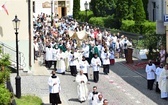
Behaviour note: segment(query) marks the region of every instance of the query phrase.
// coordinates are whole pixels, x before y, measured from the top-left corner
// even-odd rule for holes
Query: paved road
[[[123,59],[117,59],[115,65],[111,66],[110,68],[111,70],[109,75],[104,75],[101,68],[100,73],[100,79],[98,83],[95,83],[89,80],[90,84],[88,84],[89,91],[92,91],[92,88],[95,84],[98,88],[98,92],[102,92],[103,96],[109,100],[109,105],[143,105],[167,105],[168,101],[167,101],[160,99],[160,94],[156,93],[153,89],[152,91],[146,89],[146,79],[140,75],[138,74],[140,73],[144,73],[144,71],[141,72],[133,71],[122,63],[120,62],[123,62]],[[22,94],[33,94],[38,96],[42,98],[44,103],[48,103],[48,88],[47,81],[51,71],[46,69],[42,70],[43,69],[37,66],[36,70],[40,71],[38,76],[38,72],[36,72],[36,75],[30,74],[21,74],[22,82]],[[71,76],[69,72],[66,72],[66,75],[57,74],[59,77],[61,81],[62,90],[60,94],[63,101],[63,105],[80,105],[81,103],[78,102],[77,97],[76,86],[75,77]],[[11,74],[11,81],[15,91],[15,82],[14,77],[17,75],[14,73],[15,74]],[[45,71],[46,75],[42,74],[41,76],[40,74],[40,73]],[[86,102],[81,104],[84,105],[88,105],[88,102]],[[90,75],[92,72],[90,68],[90,70]]]

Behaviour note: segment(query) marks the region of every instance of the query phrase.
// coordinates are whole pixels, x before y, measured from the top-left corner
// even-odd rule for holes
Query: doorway
[[[62,14],[61,12],[62,17],[66,16],[67,14],[67,8],[66,7],[62,7]]]

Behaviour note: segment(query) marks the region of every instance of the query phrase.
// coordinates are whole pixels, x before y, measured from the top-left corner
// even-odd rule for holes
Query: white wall
[[[3,42],[8,45],[14,48],[16,48],[16,41],[15,30],[13,29],[13,25],[12,21],[15,17],[16,14],[21,21],[20,24],[20,27],[18,31],[19,32],[18,36],[19,42],[18,41],[19,47],[19,51],[23,53],[25,58],[26,68],[25,66],[24,70],[30,70],[29,65],[29,44],[28,21],[28,0],[0,0],[0,5],[3,5],[6,1],[6,4],[5,5],[9,13],[9,15],[8,15],[3,11],[5,10],[0,10],[0,41]],[[33,50],[32,50],[31,54],[33,55]],[[31,37],[31,40],[33,40],[33,37]],[[33,62],[33,61],[34,60],[30,61]],[[33,49],[33,47],[31,48]],[[33,58],[32,56],[32,60]]]
[[[46,2],[47,1],[50,3],[51,3],[51,0],[33,0],[35,1],[35,11],[34,15],[37,16],[39,14],[44,13],[50,15],[51,15],[51,8],[42,8],[42,3]]]

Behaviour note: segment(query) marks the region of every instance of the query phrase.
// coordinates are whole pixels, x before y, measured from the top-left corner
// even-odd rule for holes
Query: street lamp
[[[51,26],[53,26],[53,0],[51,0]]]
[[[85,20],[87,23],[87,12],[88,8],[88,4],[87,0],[84,4],[85,8],[85,12],[86,16]]]
[[[21,21],[17,18],[17,14],[13,20],[12,19],[14,30],[15,30],[16,40],[16,60],[17,72],[17,76],[15,77],[16,83],[16,97],[19,98],[21,97],[21,77],[19,75],[19,70],[18,57],[18,33],[20,22]]]

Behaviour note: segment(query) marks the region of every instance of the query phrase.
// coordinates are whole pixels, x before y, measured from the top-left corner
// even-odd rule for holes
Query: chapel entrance
[[[65,7],[65,1],[58,1],[58,7],[57,11],[59,18],[66,16],[67,16],[67,7]]]

